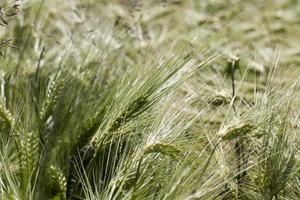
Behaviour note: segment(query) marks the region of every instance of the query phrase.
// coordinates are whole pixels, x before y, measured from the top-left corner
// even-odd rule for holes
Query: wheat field
[[[233,200],[300,200],[300,87],[300,1],[294,0],[107,0],[2,0],[0,6],[0,200]]]

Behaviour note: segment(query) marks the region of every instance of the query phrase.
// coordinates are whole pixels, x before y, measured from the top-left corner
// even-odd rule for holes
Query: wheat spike
[[[223,105],[231,103],[230,102],[230,98],[222,95],[217,95],[208,100],[208,103],[213,106],[217,106],[216,107]]]
[[[256,128],[253,124],[247,123],[242,123],[244,124],[234,125],[236,126],[231,126],[227,128],[225,128],[219,131],[219,135],[221,136],[222,140],[230,140],[234,139],[239,136],[244,136]]]
[[[59,77],[62,76],[59,74],[56,78],[49,83],[47,91],[46,99],[43,105],[40,115],[41,116],[41,120],[45,122],[53,112],[55,109],[58,97],[62,89],[63,89],[65,79]]]
[[[67,190],[67,183],[66,178],[64,174],[61,169],[53,165],[51,165],[49,169],[49,173],[51,178],[52,184],[58,189],[60,193],[63,198],[64,199],[65,199],[65,195]]]
[[[131,103],[130,104],[125,111],[124,111],[110,123],[108,130],[108,133],[115,132],[117,131],[123,126],[131,120],[137,117],[141,114],[146,110],[148,109],[149,105],[151,105],[151,104],[147,98],[143,96],[137,98]],[[93,147],[97,149],[101,143],[105,142],[104,139],[108,141],[111,137],[106,138],[108,137],[107,133],[105,134],[100,136],[96,135],[92,138],[91,142]]]
[[[28,132],[30,133],[24,134],[21,139],[21,161],[22,169],[25,174],[30,175],[35,169],[36,165],[38,161],[39,151],[39,139],[37,135],[33,132]]]
[[[136,117],[140,114],[145,110],[146,110],[149,103],[148,99],[145,97],[141,96],[132,102],[124,112],[113,121],[109,129],[109,131],[114,131],[118,130],[121,126],[132,119]]]
[[[4,122],[8,127],[11,127],[14,121],[12,116],[10,112],[2,105],[0,103],[0,120]]]
[[[171,157],[175,159],[179,159],[178,158],[182,152],[183,151],[174,145],[166,143],[154,143],[156,144],[152,144],[146,147],[144,151],[144,154],[159,153],[170,156]]]

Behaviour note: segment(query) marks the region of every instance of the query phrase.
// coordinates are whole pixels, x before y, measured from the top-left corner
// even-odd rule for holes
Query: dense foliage
[[[291,0],[244,1],[240,0],[146,0],[67,0],[21,0],[15,1],[1,1],[0,94],[0,199],[9,200],[180,200],[255,200],[300,199],[299,105],[300,23],[300,2]]]

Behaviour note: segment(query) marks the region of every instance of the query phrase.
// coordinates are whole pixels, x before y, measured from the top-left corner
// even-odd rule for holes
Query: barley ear
[[[117,132],[121,127],[135,118],[136,118],[149,108],[152,104],[153,103],[147,99],[149,98],[142,96],[140,96],[131,102],[125,110],[119,115],[112,120],[108,127],[108,132],[104,134],[99,137],[99,135],[95,135],[91,140],[91,145],[92,143],[93,148],[97,149],[100,148],[100,145],[110,140],[113,132]]]
[[[178,159],[182,152],[183,151],[174,145],[166,143],[154,143],[156,144],[152,144],[146,147],[144,151],[144,154],[159,153],[169,156],[175,159]]]
[[[228,104],[230,103],[230,98],[222,95],[217,95],[213,97],[208,100],[209,105],[215,106],[216,107]]]
[[[11,114],[5,107],[6,106],[1,105],[1,102],[0,104],[0,121],[4,122],[8,127],[11,127],[13,124],[14,120]]]
[[[237,138],[239,136],[245,136],[257,127],[252,124],[248,123],[245,123],[237,125],[222,129],[219,132],[220,137],[221,135],[222,140],[231,140]]]
[[[123,113],[116,118],[115,119],[112,123],[109,128],[109,131],[112,132],[117,130],[123,125],[132,119],[136,117],[146,110],[149,106],[150,102],[148,101],[147,97],[140,96],[133,101]]]
[[[37,135],[33,132],[29,132],[21,135],[21,146],[20,144],[21,160],[22,172],[24,177],[24,181],[29,181],[30,178],[36,169],[39,157],[39,139]]]
[[[51,165],[49,169],[49,174],[51,178],[51,182],[52,186],[58,193],[56,196],[56,198],[62,199],[66,199],[67,183],[66,178],[64,174],[61,169],[53,165]]]
[[[56,78],[52,79],[49,84],[47,90],[46,98],[42,107],[42,109],[40,113],[40,117],[42,121],[42,122],[46,122],[55,109],[58,97],[63,88],[65,79],[64,78],[60,78],[61,76],[61,74],[59,74]]]

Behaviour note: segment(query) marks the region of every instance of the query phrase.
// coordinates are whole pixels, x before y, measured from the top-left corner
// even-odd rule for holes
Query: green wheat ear
[[[217,107],[222,105],[229,104],[230,102],[230,98],[223,95],[217,95],[213,97],[208,100],[208,103],[213,106]]]
[[[51,178],[51,183],[53,187],[59,194],[54,197],[54,199],[66,199],[65,194],[66,196],[67,187],[67,183],[66,178],[64,174],[61,169],[53,165],[51,165],[49,169],[49,174]]]
[[[151,145],[150,145],[145,148],[144,153],[144,154],[159,153],[170,156],[171,157],[177,160],[182,152],[183,151],[174,145],[166,143],[156,143]]]
[[[234,139],[239,136],[244,136],[248,134],[250,132],[256,128],[257,127],[252,124],[248,123],[245,123],[241,124],[233,126],[223,129],[219,132],[220,137],[221,135],[222,140],[230,140]]]
[[[41,119],[44,122],[46,122],[55,109],[58,97],[63,88],[65,80],[64,78],[61,78],[61,74],[59,74],[52,80],[51,80],[48,86],[46,97],[46,98],[42,107],[42,109],[40,113]]]
[[[112,132],[117,130],[123,125],[132,119],[136,117],[140,114],[147,109],[150,103],[147,97],[141,96],[140,96],[131,103],[126,110],[113,121],[109,128],[109,131]]]
[[[11,127],[14,121],[14,120],[10,112],[0,103],[0,121],[4,122],[8,127]]]
[[[99,149],[101,144],[104,144],[111,139],[112,133],[117,131],[123,126],[127,123],[136,118],[144,112],[151,106],[153,102],[149,101],[147,97],[141,96],[131,102],[129,105],[122,113],[112,120],[113,121],[109,124],[108,133],[105,134],[100,136],[96,135],[91,139],[92,148]]]
[[[39,139],[37,135],[33,132],[28,132],[30,133],[24,134],[21,138],[21,144],[20,148],[21,152],[21,163],[23,174],[28,178],[29,178],[35,169],[38,161],[39,153]]]

